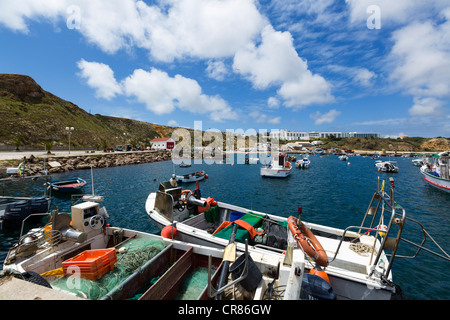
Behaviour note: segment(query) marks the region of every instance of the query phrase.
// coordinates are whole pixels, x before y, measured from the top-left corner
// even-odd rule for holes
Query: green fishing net
[[[117,261],[114,266],[114,269],[107,273],[99,279],[95,280],[90,280],[76,277],[62,277],[56,280],[51,283],[52,287],[65,291],[71,292],[79,296],[93,300],[98,300],[109,292],[117,285],[121,283],[139,268],[154,257],[164,249],[164,243],[158,239],[135,238],[128,241],[118,247],[117,256]]]

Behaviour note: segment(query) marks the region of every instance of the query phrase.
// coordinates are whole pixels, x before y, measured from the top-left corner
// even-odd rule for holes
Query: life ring
[[[317,264],[323,267],[328,266],[329,261],[325,251],[320,243],[311,231],[301,222],[299,227],[297,224],[297,218],[292,216],[287,219],[289,228],[295,239],[302,248],[306,254],[312,258]]]

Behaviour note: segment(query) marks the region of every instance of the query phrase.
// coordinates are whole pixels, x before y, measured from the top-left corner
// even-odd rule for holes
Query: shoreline
[[[47,174],[53,174],[71,171],[88,169],[93,168],[103,168],[148,163],[171,160],[171,151],[161,151],[149,150],[146,151],[110,152],[79,151],[70,153],[62,151],[49,154],[42,152],[18,152],[16,157],[10,153],[6,154],[0,154],[0,169],[6,170],[6,168],[17,167],[22,160],[26,157],[23,173],[24,176],[34,176],[45,175],[47,169]],[[0,176],[3,174],[0,171]]]

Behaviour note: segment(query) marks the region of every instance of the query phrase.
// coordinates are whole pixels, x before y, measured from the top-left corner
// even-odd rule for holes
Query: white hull
[[[424,180],[432,186],[436,188],[444,191],[450,193],[450,180],[437,177],[428,173],[421,167],[421,172],[423,175]]]
[[[368,277],[369,264],[368,260],[371,257],[364,257],[349,249],[349,243],[344,242],[340,249],[336,259],[325,269],[329,277],[334,290],[338,296],[338,299],[390,299],[393,294],[393,288],[386,285],[374,279]],[[229,241],[212,235],[207,231],[205,219],[202,214],[200,214],[183,222],[181,215],[177,217],[173,216],[173,222],[177,229],[177,240],[183,241],[216,248],[225,248]],[[149,194],[146,204],[146,211],[149,217],[157,224],[160,229],[173,223],[168,220],[155,209],[155,203],[156,193]],[[330,260],[336,251],[340,241],[332,238],[317,236],[317,238],[325,249]],[[249,246],[249,252],[261,254],[268,253],[279,256],[281,258],[286,256],[286,252],[279,249],[269,248],[262,245]],[[344,230],[304,222],[308,228],[335,235],[342,235]],[[220,202],[217,203],[219,207],[229,211],[248,212],[248,209]],[[286,218],[273,215],[267,214],[268,218],[274,221],[286,221]],[[240,243],[236,243],[236,247],[238,251],[244,251],[244,244]],[[311,261],[305,261],[306,267],[313,268],[314,266]],[[250,211],[256,214],[266,215],[265,213],[252,210]],[[347,232],[347,236],[355,236],[354,232]],[[383,252],[383,261],[389,261]],[[391,272],[388,277],[392,281]],[[380,245],[378,241],[376,245]]]
[[[282,169],[266,168],[262,167],[264,168],[261,168],[261,176],[265,177],[282,178],[288,177],[291,173],[291,169]]]

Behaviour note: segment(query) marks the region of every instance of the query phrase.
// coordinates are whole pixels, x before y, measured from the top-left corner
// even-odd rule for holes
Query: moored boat
[[[424,180],[434,187],[443,191],[450,192],[450,151],[442,152],[438,154],[434,154],[433,157],[434,160],[433,163],[426,163],[420,168],[420,172],[422,173]]]
[[[347,161],[348,160],[348,156],[346,155],[342,155],[338,157],[339,159],[339,160],[343,161]]]
[[[65,180],[49,182],[47,182],[48,186],[53,189],[52,190],[61,192],[70,193],[77,192],[81,190],[84,185],[86,185],[86,181],[83,179],[78,177],[78,178],[69,179]]]
[[[333,290],[339,299],[393,299],[401,296],[401,290],[393,283],[392,266],[399,246],[405,221],[415,221],[406,217],[405,209],[394,201],[393,183],[389,194],[384,191],[384,181],[382,187],[377,182],[377,188],[363,217],[361,225],[341,229],[306,222],[294,217],[288,218],[257,211],[222,202],[216,201],[210,197],[197,199],[193,195],[192,191],[172,187],[167,183],[162,183],[158,191],[149,195],[146,204],[146,211],[150,218],[155,221],[160,228],[170,225],[175,227],[177,231],[175,239],[217,248],[226,248],[232,227],[238,225],[236,236],[236,249],[244,252],[243,240],[249,240],[249,253],[269,253],[285,257],[289,256],[289,238],[293,235],[296,249],[301,248],[305,253],[305,272],[312,270],[318,265],[327,273]],[[449,255],[445,254],[444,259],[450,261]]]
[[[270,164],[262,166],[260,170],[260,173],[262,177],[284,178],[288,177],[291,173],[292,167],[291,163],[286,159],[286,154],[273,154]]]
[[[383,172],[394,173],[398,173],[399,168],[398,167],[396,161],[386,161],[378,160],[375,162],[375,166],[377,169],[377,171]]]
[[[181,175],[176,175],[176,180],[177,182],[188,183],[199,181],[200,181],[206,178],[207,180],[208,176],[205,171],[195,171],[195,172],[187,174]]]
[[[309,168],[309,166],[311,162],[308,157],[303,157],[303,158],[296,161],[295,164],[296,168],[304,169]]]

